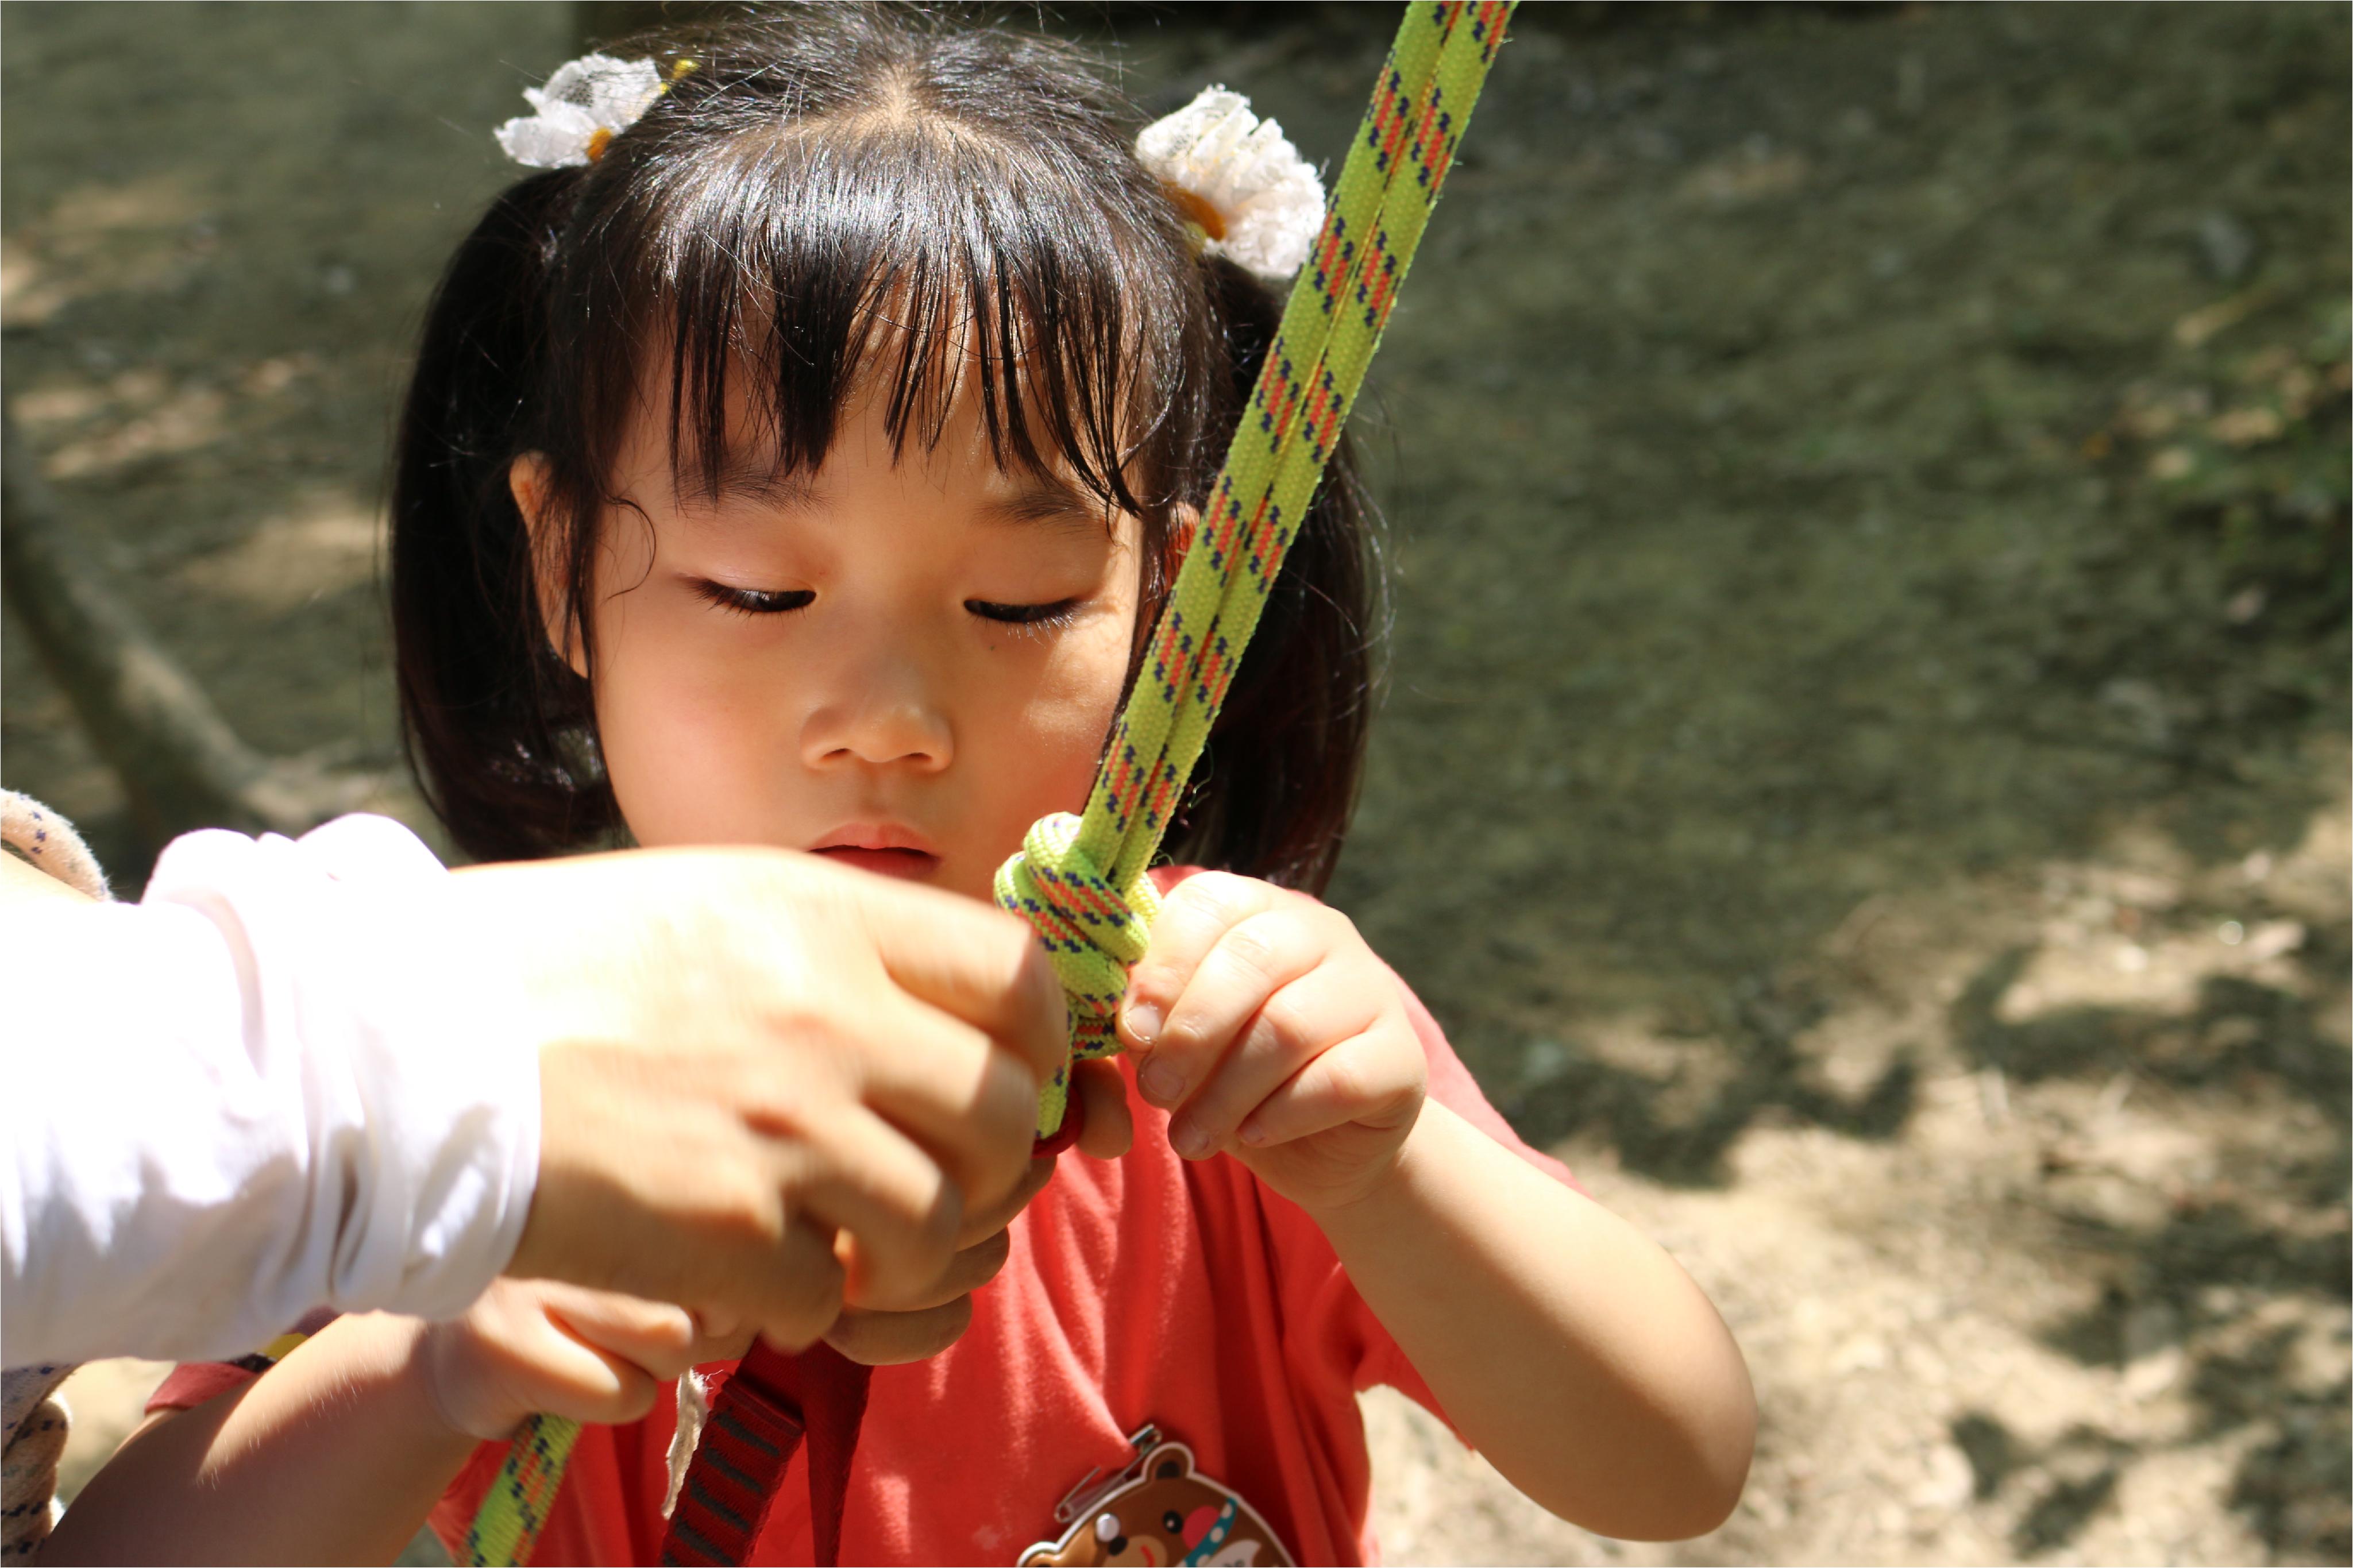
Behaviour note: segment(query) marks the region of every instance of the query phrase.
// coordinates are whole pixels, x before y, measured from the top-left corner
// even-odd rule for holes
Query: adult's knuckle
[[[842,1310],[846,1277],[829,1242],[806,1227],[797,1226],[776,1254],[765,1324],[772,1331],[792,1335],[801,1343],[807,1343],[830,1324]]]
[[[959,912],[969,908],[972,931],[960,943],[979,976],[987,980],[1002,979],[1011,989],[1051,981],[1053,971],[1043,948],[1035,939],[1034,929],[1018,916],[994,907],[959,906]]]
[[[788,1222],[784,1181],[761,1162],[728,1160],[705,1174],[701,1184],[703,1200],[698,1205],[700,1226],[715,1244],[733,1249],[772,1247],[781,1238]]]
[[[983,1148],[1001,1153],[1019,1152],[1022,1141],[1034,1128],[1039,1084],[1024,1064],[1004,1052],[990,1050],[980,1068],[973,1099],[972,1112]]]
[[[937,1267],[955,1255],[965,1207],[961,1186],[943,1174],[935,1183],[930,1197],[914,1215],[917,1248],[923,1258]]]
[[[807,1281],[787,1300],[780,1303],[768,1326],[769,1331],[793,1348],[804,1347],[823,1335],[839,1316],[845,1305],[841,1282],[838,1278],[820,1286]]]

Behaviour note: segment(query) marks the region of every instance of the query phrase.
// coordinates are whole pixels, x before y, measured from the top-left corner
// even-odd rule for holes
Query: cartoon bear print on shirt
[[[1219,1568],[1292,1568],[1293,1561],[1264,1519],[1230,1489],[1194,1471],[1194,1455],[1185,1443],[1171,1441],[1150,1446],[1139,1463],[1077,1510],[1071,1528],[1058,1540],[1033,1544],[1018,1559],[1021,1567],[1094,1568],[1098,1565],[1141,1565],[1145,1568],[1171,1568],[1175,1565],[1216,1565]]]

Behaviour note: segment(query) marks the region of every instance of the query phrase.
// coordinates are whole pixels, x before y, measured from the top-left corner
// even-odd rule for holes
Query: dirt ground
[[[1385,1547],[1394,1562],[2343,1562],[2353,1557],[2348,1119],[2348,12],[2340,5],[1525,9],[1390,333],[1365,419],[1397,577],[1390,682],[1361,816],[1333,896],[1429,1001],[1498,1106],[1693,1270],[1740,1335],[1764,1410],[1755,1475],[1732,1521],[1697,1542],[1629,1546],[1551,1520],[1401,1399],[1368,1399]],[[384,805],[404,815],[375,571],[387,404],[437,260],[503,174],[486,133],[572,45],[565,6],[112,7],[0,5],[0,319],[9,408],[144,614],[258,746],[385,771]],[[1212,78],[1253,93],[1311,154],[1337,163],[1389,15],[1339,7],[1258,17],[1113,13],[1140,100],[1167,108]],[[113,784],[12,621],[4,625],[0,774],[89,824],[129,889],[144,863]],[[84,1374],[74,1476],[97,1461],[158,1369],[120,1363]]]

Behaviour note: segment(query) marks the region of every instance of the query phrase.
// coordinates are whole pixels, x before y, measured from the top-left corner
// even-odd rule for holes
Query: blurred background
[[[1497,67],[1359,414],[1395,573],[1389,675],[1360,817],[1332,895],[1429,1002],[1499,1107],[1705,1283],[1745,1345],[1765,1411],[1757,1471],[1735,1518],[1699,1542],[1628,1547],[1551,1521],[1402,1400],[1369,1398],[1386,1550],[1393,1562],[2342,1562],[2348,1559],[2348,11],[2342,5],[1527,6]],[[378,573],[389,413],[438,265],[510,170],[489,137],[532,86],[628,9],[561,5],[0,5],[0,360],[9,426],[0,777],[71,816],[131,897],[163,836],[206,822],[285,826],[363,804],[432,829],[401,773]],[[1388,7],[1225,5],[1030,11],[1119,52],[1134,99],[1162,112],[1213,80],[1237,87],[1335,170],[1394,19]],[[117,1363],[81,1374],[71,1485],[112,1446],[162,1368]]]

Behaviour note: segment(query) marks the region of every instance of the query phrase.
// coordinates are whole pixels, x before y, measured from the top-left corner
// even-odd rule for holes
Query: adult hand
[[[997,1213],[1029,1172],[1037,1085],[1064,1054],[1064,1008],[1050,969],[1021,922],[982,905],[776,849],[645,851],[460,871],[450,879],[457,916],[518,964],[540,1067],[543,1116],[537,1195],[509,1273],[565,1280],[754,1325],[786,1349],[804,1348],[829,1329],[843,1305],[933,1310],[971,1215]]]
[[[971,1293],[995,1278],[1010,1254],[1010,1224],[1051,1179],[1060,1153],[1036,1160],[1012,1191],[993,1208],[968,1213],[948,1268],[929,1290],[894,1310],[846,1307],[825,1336],[828,1343],[850,1360],[871,1365],[899,1364],[930,1358],[953,1344],[971,1323]],[[1133,1121],[1122,1077],[1114,1062],[1103,1059],[1077,1063],[1073,1072],[1074,1090],[1084,1104],[1083,1123],[1076,1145],[1078,1152],[1100,1159],[1116,1159],[1126,1152],[1133,1140]]]

